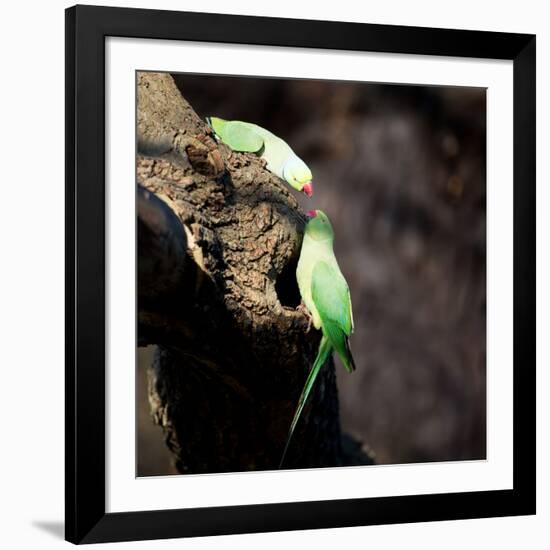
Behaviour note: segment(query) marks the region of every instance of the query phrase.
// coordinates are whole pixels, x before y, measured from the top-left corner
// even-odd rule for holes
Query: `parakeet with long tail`
[[[239,121],[229,121],[215,117],[206,117],[207,122],[212,128],[218,140],[226,144],[234,151],[255,153],[266,161],[268,170],[287,182],[293,188],[304,193],[309,197],[313,196],[312,172],[302,159],[298,157],[286,142],[267,130],[255,124]]]
[[[331,224],[325,213],[320,210],[313,210],[307,213],[309,219],[306,227],[296,273],[297,281],[302,299],[311,315],[314,327],[323,332],[317,356],[306,380],[289,432],[279,467],[283,464],[292,436],[319,372],[334,349],[348,372],[355,371],[355,364],[349,345],[349,339],[354,327],[350,292],[346,281],[340,270],[333,250],[334,232]]]

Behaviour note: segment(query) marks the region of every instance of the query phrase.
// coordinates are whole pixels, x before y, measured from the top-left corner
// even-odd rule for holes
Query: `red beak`
[[[302,190],[307,196],[311,198],[313,195],[313,186],[311,181],[304,184]]]
[[[317,215],[317,211],[315,210],[311,210],[307,212],[306,215],[309,218],[313,218]]]

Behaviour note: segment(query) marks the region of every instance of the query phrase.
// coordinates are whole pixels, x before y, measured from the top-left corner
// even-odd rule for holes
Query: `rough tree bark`
[[[168,74],[142,73],[138,74],[138,345],[157,345],[156,357],[148,372],[150,402],[153,419],[161,425],[179,471],[197,473],[277,468],[296,403],[321,338],[316,330],[308,330],[307,316],[295,307],[301,302],[294,276],[305,219],[297,203],[285,184],[266,170],[263,162],[253,155],[236,153],[214,140],[210,130],[187,103]],[[371,459],[360,450],[360,444],[341,437],[333,361],[325,366],[299,425],[285,467],[311,467],[369,463]]]

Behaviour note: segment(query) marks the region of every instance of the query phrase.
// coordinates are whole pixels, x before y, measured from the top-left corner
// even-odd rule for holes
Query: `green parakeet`
[[[320,210],[313,210],[307,213],[309,220],[306,227],[296,273],[297,281],[302,299],[311,315],[314,327],[323,332],[317,356],[305,383],[290,429],[280,464],[282,466],[291,438],[306,402],[321,368],[325,364],[334,349],[349,373],[356,369],[349,345],[349,339],[354,327],[350,292],[346,281],[339,268],[333,249],[334,231],[326,214]]]
[[[255,153],[266,161],[268,170],[287,182],[293,188],[304,193],[309,197],[313,196],[312,173],[303,160],[298,157],[286,142],[267,130],[255,124],[239,121],[229,121],[215,117],[207,117],[207,121],[214,131],[218,139],[230,147],[234,151]]]

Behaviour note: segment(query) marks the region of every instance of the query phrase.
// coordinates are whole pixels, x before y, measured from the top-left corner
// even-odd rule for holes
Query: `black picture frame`
[[[75,6],[66,10],[66,517],[66,540],[75,543],[88,543],[381,524],[535,514],[536,495],[535,460],[535,83],[535,35],[272,18],[87,6]],[[513,60],[514,271],[513,444],[513,489],[489,491],[187,509],[116,513],[105,512],[105,336],[106,320],[105,267],[105,38],[109,36],[395,53]]]

